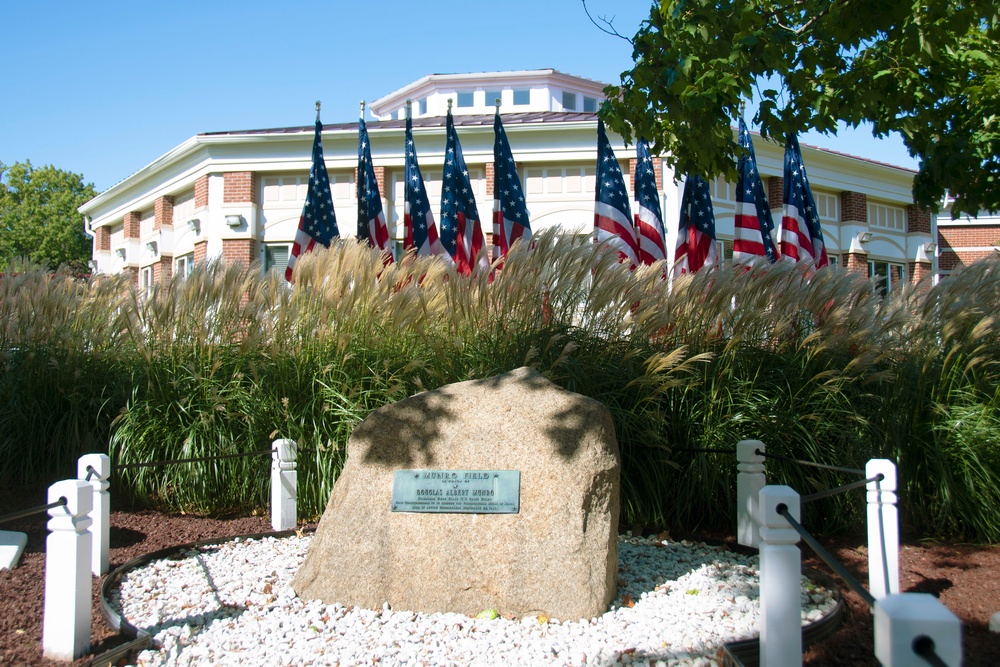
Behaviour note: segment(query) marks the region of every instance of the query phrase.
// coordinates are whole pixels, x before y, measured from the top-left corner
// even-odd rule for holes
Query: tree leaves
[[[930,0],[855,0],[846,3],[829,0],[751,0],[739,3],[710,0],[660,0],[634,38],[634,68],[622,75],[621,85],[609,87],[602,112],[608,125],[627,139],[646,137],[679,173],[734,176],[738,150],[732,131],[742,100],[750,98],[755,87],[765,86],[755,120],[764,136],[782,136],[811,129],[834,134],[839,120],[853,126],[868,121],[879,135],[899,131],[909,151],[922,163],[913,187],[916,202],[936,210],[947,192],[956,199],[951,214],[975,213],[982,209],[1000,210],[1000,73],[1000,13],[994,3],[978,0],[943,3]]]
[[[86,271],[92,248],[91,242],[84,229],[84,218],[76,209],[97,194],[93,185],[83,183],[83,176],[47,165],[37,169],[27,160],[7,167],[0,162],[0,268],[4,267],[14,258],[25,257],[36,263],[48,265],[53,268],[63,265],[80,272]]]

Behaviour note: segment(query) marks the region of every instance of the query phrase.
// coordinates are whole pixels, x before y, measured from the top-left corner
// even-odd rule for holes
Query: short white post
[[[286,439],[280,439],[273,442],[272,449],[271,487],[271,518],[272,528],[276,531],[292,530],[297,525],[297,482],[296,459],[297,445],[294,440]]]
[[[78,459],[78,479],[88,482],[94,489],[93,506],[90,515],[92,522],[90,529],[92,536],[92,573],[96,576],[100,576],[108,572],[109,566],[110,497],[108,492],[111,467],[111,460],[106,454],[87,454]]]
[[[897,500],[897,483],[896,466],[892,461],[884,459],[873,459],[867,462],[865,470],[866,478],[870,479],[881,474],[883,479],[877,482],[870,482],[866,485],[867,493],[867,511],[869,586],[870,593],[877,600],[891,594],[899,594],[899,534]]]
[[[934,653],[949,667],[959,667],[962,663],[961,621],[932,595],[924,593],[904,593],[888,595],[876,601],[874,609],[874,640],[875,656],[884,667],[926,667],[932,663],[921,657],[921,649],[932,648]]]
[[[91,568],[92,550],[92,536],[88,529],[92,521],[88,515],[93,506],[93,488],[90,483],[78,480],[64,480],[51,485],[48,490],[48,503],[56,502],[61,498],[66,498],[66,505],[49,510],[48,528],[51,532],[46,539],[46,557],[42,644],[44,658],[52,660],[71,661],[87,653],[90,647],[92,588]]]
[[[795,520],[800,521],[800,497],[791,487],[771,485],[762,489],[759,495],[759,517],[761,528],[760,557],[760,664],[764,667],[802,667],[801,593],[801,554],[798,545],[799,535],[778,512],[778,507],[784,505]]]
[[[738,462],[737,489],[737,536],[739,545],[757,548],[760,544],[760,529],[758,521],[758,504],[760,491],[766,486],[764,451],[764,443],[758,440],[744,440],[737,443],[736,450]]]

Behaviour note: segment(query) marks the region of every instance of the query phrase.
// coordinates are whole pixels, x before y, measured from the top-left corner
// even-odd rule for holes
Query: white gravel
[[[758,616],[758,559],[695,542],[671,542],[625,536],[619,539],[619,595],[608,612],[595,619],[575,621],[539,618],[474,618],[452,613],[415,613],[403,610],[351,608],[298,599],[289,584],[305,556],[311,536],[278,539],[240,540],[189,550],[172,559],[157,560],[125,574],[111,601],[133,625],[152,634],[156,648],[139,653],[135,664],[140,665],[587,665],[719,665],[717,651],[723,643],[755,636]],[[803,578],[803,624],[820,619],[836,606],[831,593]]]

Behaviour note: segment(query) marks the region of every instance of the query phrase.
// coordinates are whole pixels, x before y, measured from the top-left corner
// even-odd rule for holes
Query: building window
[[[839,196],[834,194],[830,194],[814,191],[814,200],[816,205],[818,216],[823,220],[839,223],[840,219],[839,210]]]
[[[140,269],[139,282],[139,287],[147,293],[151,291],[153,284],[153,266],[147,266]]]
[[[470,107],[474,106],[474,92],[457,92],[457,107],[463,108]]]
[[[896,231],[905,232],[905,209],[901,207],[884,204],[868,203],[868,222],[870,227],[874,227]]]
[[[583,111],[590,113],[597,112],[598,108],[598,100],[592,97],[584,96],[583,101]]]
[[[711,196],[714,202],[735,202],[735,184],[726,181],[724,177],[720,176],[712,180],[710,184],[710,188]]]
[[[828,260],[830,266],[838,266],[840,262],[838,255],[828,254]]]
[[[427,97],[421,98],[418,102],[418,115],[423,115],[427,114]]]
[[[905,273],[904,266],[900,264],[874,260],[868,262],[868,272],[869,278],[875,278],[873,290],[883,297],[893,289],[902,286],[905,278]]]
[[[530,104],[530,89],[515,89],[513,92],[513,104],[516,106],[524,106]]]
[[[184,278],[190,275],[193,269],[194,261],[194,257],[193,253],[189,253],[176,258],[174,272],[175,277]]]
[[[275,269],[283,276],[288,265],[290,245],[286,243],[265,243],[263,251],[263,269],[265,273]]]
[[[562,96],[562,105],[564,110],[569,111],[575,111],[577,108],[577,95],[575,92],[563,91]]]
[[[485,94],[485,102],[486,106],[494,106],[496,101],[502,99],[502,90],[492,90],[494,91],[487,90]]]

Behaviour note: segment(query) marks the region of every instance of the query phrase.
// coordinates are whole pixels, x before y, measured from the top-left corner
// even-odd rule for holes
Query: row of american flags
[[[516,240],[529,241],[532,232],[524,193],[498,109],[494,118],[493,263],[484,254],[485,239],[473,189],[450,108],[446,118],[446,142],[440,200],[440,235],[419,165],[409,112],[406,117],[404,184],[404,251],[421,256],[438,256],[464,275],[498,266]],[[733,262],[748,263],[757,260],[803,262],[810,271],[828,265],[820,222],[796,137],[788,137],[784,158],[784,187],[780,229],[776,229],[757,165],[750,133],[741,117],[737,139],[741,150],[737,171]],[[622,171],[602,122],[598,119],[594,230],[594,240],[617,250],[621,261],[633,267],[669,260],[654,163],[647,140],[637,141],[633,195],[629,196]],[[675,237],[673,272],[677,276],[720,264],[710,183],[696,174],[686,175]],[[297,258],[318,245],[327,247],[339,233],[321,141],[322,125],[317,116],[306,199],[285,275],[291,282]],[[357,238],[382,252],[385,263],[393,262],[391,240],[372,158],[367,128],[362,116],[358,125]]]

